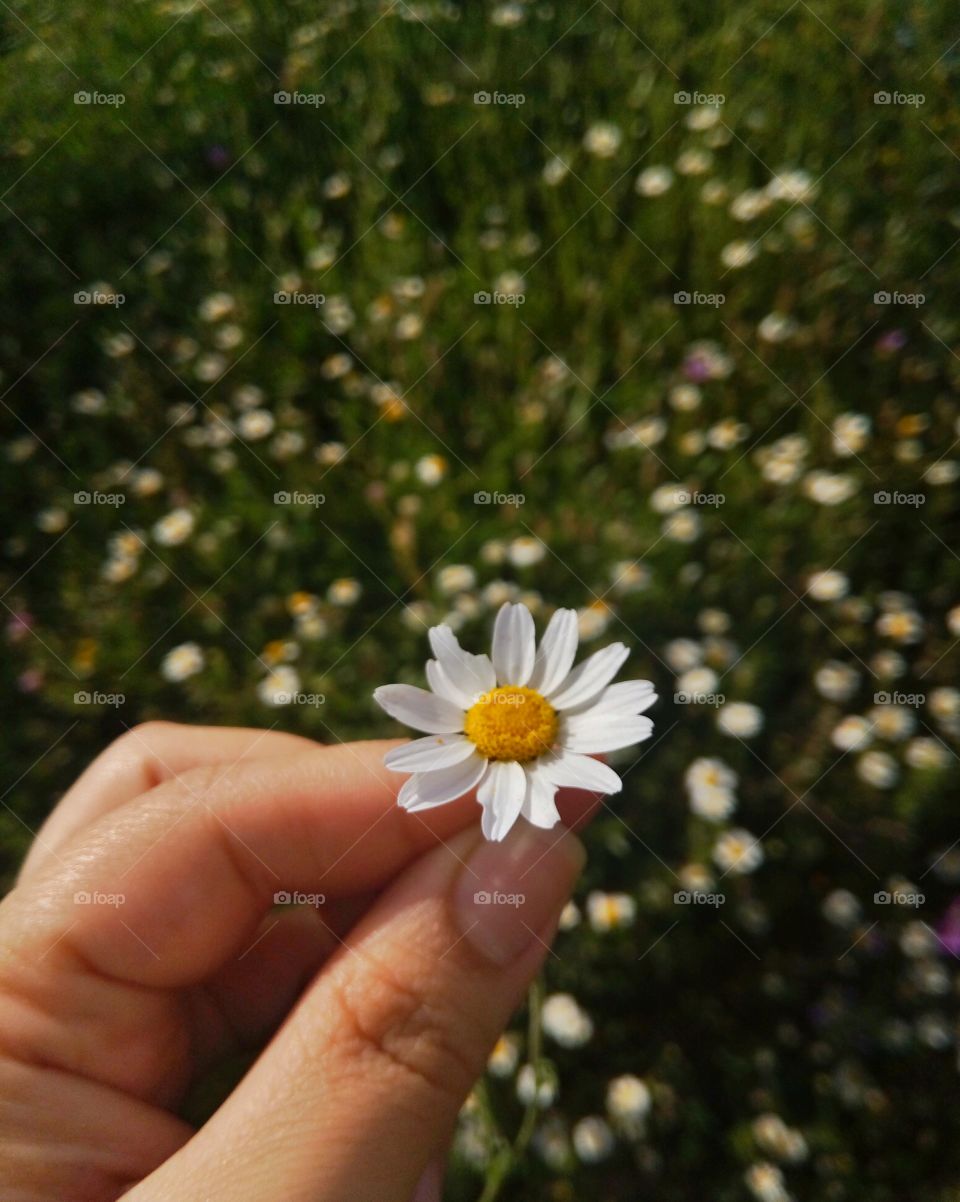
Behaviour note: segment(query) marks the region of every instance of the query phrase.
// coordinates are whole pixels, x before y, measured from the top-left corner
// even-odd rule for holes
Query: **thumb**
[[[267,1202],[409,1202],[428,1164],[449,1142],[460,1106],[487,1061],[491,1048],[544,960],[559,917],[585,859],[577,837],[559,827],[549,832],[522,823],[501,843],[484,842],[478,829],[467,830],[423,855],[401,874],[353,930],[244,1081],[199,1134],[129,1196],[132,1201],[174,1196],[189,1202],[224,1199]]]

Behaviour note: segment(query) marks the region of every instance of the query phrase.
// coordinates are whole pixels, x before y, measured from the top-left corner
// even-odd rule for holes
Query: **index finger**
[[[260,760],[237,764],[226,772],[206,767],[190,770],[94,823],[69,849],[62,862],[8,899],[8,906],[26,905],[30,938],[43,944],[54,964],[72,957],[108,976],[155,986],[179,986],[200,981],[244,950],[277,895],[300,893],[327,900],[380,888],[416,856],[479,819],[480,811],[472,795],[422,814],[408,814],[395,804],[401,777],[385,768],[382,757],[397,741],[376,741],[319,748],[284,760]],[[583,795],[562,801],[570,822],[590,804]]]
[[[316,746],[315,742],[304,737],[271,729],[194,726],[153,720],[130,728],[96,757],[61,798],[43,824],[22,865],[19,878],[26,879],[57,855],[83,828],[105,814],[190,769],[205,764],[220,764],[225,768],[241,760],[293,754]]]

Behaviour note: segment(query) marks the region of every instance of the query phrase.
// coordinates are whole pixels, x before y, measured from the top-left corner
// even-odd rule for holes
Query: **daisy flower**
[[[619,642],[599,650],[573,669],[578,643],[577,611],[557,609],[537,647],[532,615],[526,605],[505,603],[495,621],[491,656],[464,651],[449,626],[439,624],[428,632],[435,658],[427,662],[426,673],[431,692],[404,683],[380,686],[373,697],[390,716],[428,735],[388,752],[385,761],[391,770],[412,774],[399,791],[398,803],[413,812],[451,802],[476,788],[485,837],[500,842],[521,815],[535,826],[550,829],[560,820],[554,798],[558,787],[580,788],[607,794],[621,790],[621,779],[610,767],[591,757],[648,739],[654,726],[643,714],[658,698],[650,681],[611,682],[630,652]]]
[[[175,647],[165,656],[161,666],[161,673],[167,681],[178,682],[185,680],[201,671],[204,666],[204,658],[202,650],[196,642],[188,642]]]
[[[611,1080],[608,1085],[606,1096],[607,1111],[614,1120],[628,1124],[640,1123],[648,1114],[652,1106],[652,1097],[650,1089],[643,1080],[631,1074],[625,1074]]]

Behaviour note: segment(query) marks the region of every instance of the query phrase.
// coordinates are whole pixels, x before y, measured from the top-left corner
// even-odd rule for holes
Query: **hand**
[[[584,857],[577,838],[560,827],[546,833],[521,823],[502,845],[483,842],[473,797],[412,816],[395,805],[400,778],[381,764],[390,743],[372,742],[325,747],[279,732],[148,724],[128,732],[90,766],[54,810],[27,858],[17,885],[0,907],[0,1197],[6,1202],[171,1202],[419,1202],[440,1197],[442,1159],[461,1105],[543,958]],[[261,1056],[215,1115],[197,1132],[175,1115],[189,1084],[212,1061],[235,1048],[263,1047]],[[559,798],[566,825],[582,821],[593,800],[586,794]],[[280,891],[323,895],[318,904],[274,910]],[[475,894],[522,895],[517,905],[487,904]]]

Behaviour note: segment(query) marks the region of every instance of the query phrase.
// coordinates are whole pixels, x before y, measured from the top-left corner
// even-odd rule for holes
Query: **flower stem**
[[[519,1164],[532,1137],[536,1122],[540,1062],[542,1055],[542,1036],[541,1017],[544,994],[543,977],[538,977],[532,984],[528,993],[528,1051],[527,1060],[534,1068],[535,1080],[534,1093],[530,1102],[526,1105],[522,1119],[512,1144],[500,1149],[491,1163],[483,1192],[478,1202],[494,1202],[510,1174]]]

